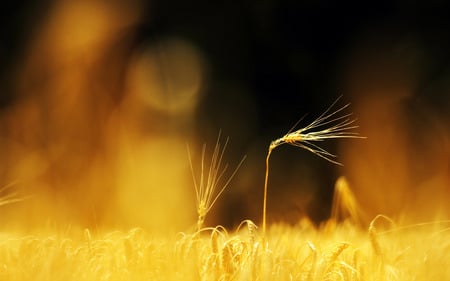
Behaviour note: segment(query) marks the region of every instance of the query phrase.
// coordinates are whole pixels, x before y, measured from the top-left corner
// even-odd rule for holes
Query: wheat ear
[[[334,159],[338,156],[328,152],[324,149],[313,143],[323,141],[328,139],[345,138],[364,138],[352,130],[359,127],[355,124],[356,119],[351,118],[352,113],[340,115],[350,104],[347,104],[333,111],[332,109],[341,97],[338,97],[321,115],[308,125],[293,132],[293,130],[297,124],[284,136],[271,142],[266,158],[266,168],[264,188],[262,232],[265,233],[266,225],[267,190],[269,170],[269,159],[272,151],[277,147],[283,144],[288,144],[305,149],[326,160],[334,164],[343,165]]]
[[[205,167],[205,157],[206,145],[204,144],[202,149],[200,179],[198,183],[196,179],[188,145],[188,154],[191,171],[194,183],[196,197],[198,218],[197,225],[199,231],[202,227],[206,216],[225,189],[229,184],[246,157],[244,156],[230,176],[226,179],[224,184],[221,185],[222,180],[226,171],[227,171],[228,165],[222,163],[223,158],[229,138],[227,137],[222,147],[220,143],[221,133],[219,133],[210,163],[208,168]],[[206,177],[205,174],[206,168],[208,170]],[[220,188],[220,191],[216,191]]]

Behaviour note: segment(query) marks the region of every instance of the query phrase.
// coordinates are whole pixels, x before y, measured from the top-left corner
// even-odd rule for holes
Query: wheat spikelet
[[[250,244],[253,245],[255,241],[255,240],[257,225],[250,221],[247,223],[247,227],[250,239]]]
[[[232,274],[234,271],[233,252],[232,246],[229,242],[225,243],[222,249],[220,257],[221,265],[223,272],[227,273],[228,274]]]
[[[347,104],[331,113],[330,111],[340,98],[340,96],[335,102],[324,111],[321,115],[308,125],[293,132],[288,133],[282,137],[270,143],[269,150],[272,150],[281,145],[286,143],[303,148],[332,163],[342,165],[342,164],[332,159],[338,157],[335,155],[330,153],[311,142],[322,141],[327,139],[344,138],[363,138],[356,132],[351,131],[351,130],[359,127],[354,124],[357,119],[350,119],[351,113],[336,117],[336,115],[345,109],[351,104]]]
[[[249,237],[250,245],[253,245],[255,241],[256,235],[256,231],[257,227],[255,223],[252,221],[247,219],[247,220],[242,221],[237,228],[237,231],[239,231],[244,224],[246,224]]]
[[[250,257],[250,252],[247,243],[243,241],[237,237],[235,237],[225,242],[220,253],[220,262],[222,270],[228,278],[236,275],[239,271],[243,273],[246,268],[246,262]]]
[[[343,242],[336,246],[335,248],[329,255],[327,261],[328,259],[328,264],[331,264],[335,262],[338,257],[344,250],[348,248],[350,244],[345,242]]]
[[[201,159],[201,164],[200,179],[198,183],[196,179],[188,145],[188,154],[191,172],[193,178],[196,197],[198,218],[197,225],[197,229],[199,230],[203,227],[204,221],[206,216],[225,189],[229,184],[246,157],[244,156],[235,169],[224,183],[221,183],[229,164],[222,165],[223,158],[229,138],[227,137],[223,147],[220,143],[221,133],[219,133],[210,163],[208,168],[205,167],[205,160],[206,144],[203,145]],[[204,174],[207,169],[207,175]]]
[[[330,162],[339,165],[343,165],[334,159],[338,157],[313,143],[316,142],[320,142],[328,139],[347,138],[365,138],[351,130],[358,128],[358,126],[354,124],[356,120],[351,118],[352,113],[340,115],[337,114],[344,111],[350,104],[347,104],[334,111],[331,110],[340,98],[339,97],[317,118],[308,125],[295,131],[292,131],[297,124],[286,134],[282,137],[271,142],[266,158],[266,168],[264,188],[262,233],[265,234],[266,226],[267,187],[268,183],[269,165],[269,159],[272,151],[277,147],[283,144],[288,144],[305,149]]]
[[[350,244],[345,242],[341,242],[326,256],[325,263],[325,276],[324,280],[348,280],[344,274],[348,272],[344,269],[349,269],[350,272],[354,272],[356,270],[352,266],[343,261],[339,261],[337,260],[344,250],[348,248]]]

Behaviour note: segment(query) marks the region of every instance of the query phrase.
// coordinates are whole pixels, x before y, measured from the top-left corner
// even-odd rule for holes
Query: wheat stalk
[[[202,227],[206,216],[225,189],[229,184],[246,157],[244,156],[232,173],[226,180],[224,184],[222,184],[224,175],[228,168],[228,164],[223,164],[223,158],[229,138],[227,137],[223,146],[220,143],[221,133],[219,133],[210,163],[208,168],[205,167],[205,160],[206,144],[203,145],[201,159],[201,169],[199,183],[196,179],[188,145],[188,154],[191,171],[194,183],[196,198],[198,218],[197,225],[199,231]],[[204,174],[207,169],[207,175]]]
[[[322,114],[308,125],[295,131],[292,130],[297,126],[298,122],[289,132],[282,137],[271,142],[266,159],[266,168],[264,188],[263,211],[263,216],[262,229],[264,235],[266,227],[267,190],[269,169],[269,159],[272,151],[277,147],[283,144],[288,144],[305,149],[326,160],[334,164],[343,165],[334,159],[338,157],[315,144],[312,142],[320,142],[328,139],[347,138],[365,138],[351,130],[358,128],[358,126],[354,124],[356,119],[351,118],[352,113],[340,115],[350,104],[347,104],[334,111],[331,110],[336,104],[340,98],[339,96]]]

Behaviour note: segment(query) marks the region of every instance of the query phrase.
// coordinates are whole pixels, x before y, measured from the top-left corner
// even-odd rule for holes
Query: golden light
[[[425,102],[415,98],[413,93],[420,75],[417,68],[410,65],[407,57],[392,56],[389,47],[379,47],[375,53],[371,48],[365,47],[352,56],[345,76],[347,88],[354,101],[353,107],[361,128],[361,134],[368,138],[364,141],[344,148],[344,155],[348,164],[343,168],[350,178],[356,195],[369,219],[380,213],[412,222],[425,221],[448,218],[450,210],[445,202],[449,195],[450,180],[448,167],[450,158],[448,141],[450,132],[445,125],[448,120],[438,117],[437,113],[432,111]]]
[[[190,226],[194,212],[180,212],[179,205],[195,211],[192,201],[192,181],[188,167],[186,143],[191,141],[192,118],[201,95],[205,69],[201,53],[189,42],[174,38],[163,41],[161,47],[137,48],[130,53],[130,36],[126,36],[140,22],[139,5],[112,5],[97,1],[62,1],[55,3],[46,20],[37,27],[17,78],[18,99],[0,117],[6,129],[3,133],[2,145],[5,155],[2,172],[4,182],[17,182],[15,188],[27,199],[27,203],[8,206],[4,212],[4,221],[27,228],[40,227],[48,221],[57,224],[77,224],[98,228],[140,226],[153,231],[174,230]]]
[[[449,280],[449,243],[450,132],[447,123],[426,107],[412,116],[408,110],[414,109],[414,91],[420,71],[409,65],[407,59],[393,55],[389,50],[369,45],[352,52],[341,74],[346,93],[343,99],[352,101],[351,106],[338,107],[336,116],[331,108],[308,126],[296,128],[266,144],[256,136],[248,150],[246,162],[228,163],[228,153],[236,136],[231,137],[230,146],[207,143],[202,153],[198,125],[213,131],[210,120],[198,120],[199,108],[207,94],[211,64],[205,51],[193,41],[174,35],[146,43],[136,40],[145,1],[62,0],[54,2],[42,22],[37,25],[19,62],[13,83],[14,101],[0,110],[0,280],[371,280]],[[269,183],[269,157],[273,152],[271,168],[285,161],[274,148],[283,144],[300,147],[338,166],[330,217],[321,224],[315,225],[306,210],[313,203],[323,170],[313,174],[305,163],[287,163],[291,174],[283,176],[283,168],[271,169],[271,173],[280,173],[279,178]],[[257,123],[256,104],[243,86],[222,90],[230,95],[207,105],[246,108],[245,114],[226,107],[219,117],[235,124],[234,129],[249,139]],[[225,214],[231,214],[241,207],[263,222],[244,217],[235,229],[209,225],[225,216],[213,216],[220,212],[221,188],[236,181],[244,188],[230,194],[245,206],[225,205]],[[337,157],[317,144],[331,138],[344,139]],[[277,208],[269,218],[266,226],[266,198]],[[265,187],[263,174],[255,174],[262,166],[268,149]],[[263,199],[251,187],[259,184],[261,196],[269,184],[269,195]],[[298,222],[289,225],[287,218]],[[192,150],[188,157],[187,143]],[[331,206],[318,206],[323,210]]]

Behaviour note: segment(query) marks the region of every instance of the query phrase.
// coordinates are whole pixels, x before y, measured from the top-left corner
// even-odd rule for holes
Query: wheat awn
[[[336,104],[340,98],[339,96],[322,114],[308,125],[295,131],[293,131],[297,124],[286,134],[282,137],[271,142],[266,158],[266,170],[264,188],[263,213],[262,232],[265,234],[266,224],[267,191],[269,168],[269,159],[272,151],[277,147],[283,144],[288,144],[305,149],[330,162],[341,166],[342,164],[335,160],[337,156],[329,152],[315,144],[312,142],[320,142],[328,139],[345,138],[365,138],[351,130],[358,128],[358,126],[354,124],[356,119],[351,118],[352,113],[345,114],[341,116],[337,114],[343,112],[350,104],[347,104],[334,111],[331,110]]]
[[[206,216],[225,189],[229,184],[247,156],[244,156],[232,173],[221,187],[217,193],[217,190],[221,184],[224,175],[228,168],[228,164],[223,165],[223,157],[229,140],[228,136],[222,147],[220,143],[221,134],[220,131],[218,136],[209,167],[206,178],[205,177],[205,158],[206,144],[203,145],[201,159],[201,164],[200,179],[198,184],[195,175],[188,145],[188,154],[191,171],[194,183],[196,197],[198,218],[197,225],[199,231],[202,227]]]

